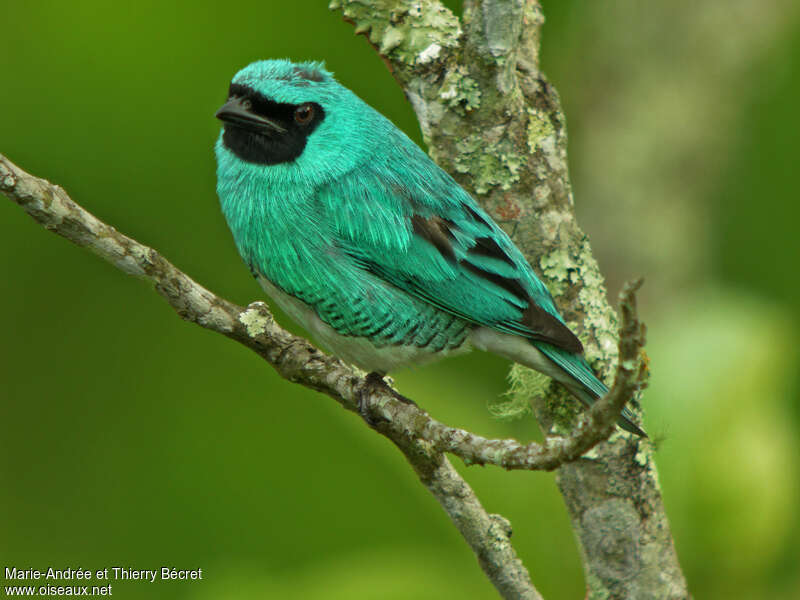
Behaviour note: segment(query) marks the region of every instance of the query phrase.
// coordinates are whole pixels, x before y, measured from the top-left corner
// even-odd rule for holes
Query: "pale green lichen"
[[[555,130],[552,123],[545,112],[534,108],[527,108],[529,119],[527,128],[528,146],[532,154],[539,148],[543,146],[543,141],[548,138],[555,140]]]
[[[567,291],[570,286],[570,270],[574,268],[574,262],[571,258],[568,249],[564,247],[559,247],[550,253],[541,257],[539,261],[539,265],[543,274],[547,280],[547,286],[551,293],[557,297],[563,295]]]
[[[537,397],[543,397],[547,394],[550,382],[549,377],[516,363],[511,366],[508,377],[510,382],[509,391],[505,394],[512,399],[514,406],[520,406],[525,405],[526,410],[530,411],[530,404],[531,400]]]
[[[646,443],[639,443],[637,451],[634,457],[636,463],[643,467],[647,467],[651,464],[652,454],[652,448],[650,444]]]
[[[452,12],[437,2],[417,2],[399,6],[396,2],[389,0],[377,0],[368,3],[361,0],[332,0],[329,4],[330,10],[340,10],[345,18],[353,23],[356,33],[366,33],[373,44],[378,47],[381,54],[407,65],[413,65],[419,56],[435,42],[442,48],[453,48],[457,46],[461,33],[460,22]]]
[[[559,247],[550,253],[541,257],[539,261],[540,268],[545,276],[551,281],[559,283],[567,283],[570,277],[570,272],[575,270],[576,264],[569,251],[566,247]]]
[[[502,421],[511,421],[520,419],[531,414],[530,403],[520,394],[514,394],[509,391],[497,398],[487,402],[487,408],[491,416],[496,419]]]
[[[576,413],[576,403],[570,399],[565,390],[554,393],[552,387],[552,379],[541,373],[518,364],[513,364],[509,374],[511,384],[508,393],[516,406],[530,406],[531,401],[538,398],[545,401],[552,419],[551,434],[560,435],[566,435],[571,431],[574,424]]]
[[[426,49],[421,52],[417,58],[417,64],[426,64],[438,58],[441,52],[441,46],[436,43],[431,43]]]
[[[456,171],[463,173],[469,173],[473,178],[473,185],[477,194],[484,194],[494,187],[499,187],[503,190],[509,189],[520,177],[520,173],[526,159],[515,152],[510,141],[504,138],[497,141],[487,143],[486,136],[482,132],[470,135],[457,141],[456,146],[457,157],[453,160]]]
[[[586,347],[587,359],[605,358],[607,367],[616,357],[617,321],[613,312],[607,304],[605,287],[596,261],[592,255],[588,242],[585,237],[577,248],[560,247],[541,257],[539,263],[544,275],[548,280],[548,286],[554,295],[559,296],[573,285],[582,285],[578,295],[585,317],[583,325],[597,340],[597,345],[591,344]]]
[[[463,115],[467,112],[478,108],[480,104],[480,98],[481,94],[480,89],[476,81],[469,77],[467,69],[460,65],[455,68],[447,72],[440,89],[439,96],[445,103],[449,107],[453,109],[459,114]]]
[[[239,315],[239,321],[244,325],[248,335],[252,338],[264,333],[265,333],[270,322],[270,318],[255,308],[249,308]]]
[[[577,401],[567,392],[565,388],[561,387],[556,392],[552,393],[545,397],[547,411],[552,420],[551,431],[553,434],[565,436],[572,432],[577,414],[578,405]]]
[[[542,374],[514,363],[511,368],[508,376],[510,383],[509,390],[501,396],[493,400],[488,401],[487,406],[491,415],[500,420],[515,420],[531,414],[531,399],[538,396],[544,396],[549,385],[549,378]]]
[[[578,268],[577,275],[579,281],[583,282],[583,286],[579,293],[579,299],[583,305],[585,314],[584,325],[594,336],[598,345],[591,345],[587,350],[587,359],[603,359],[606,369],[616,362],[618,353],[617,342],[617,331],[618,325],[616,315],[607,302],[607,292],[596,261],[591,252],[588,241],[584,238],[579,251],[577,260]]]
[[[379,49],[380,53],[386,55],[392,50],[400,46],[405,39],[406,33],[401,28],[387,27],[381,39]]]

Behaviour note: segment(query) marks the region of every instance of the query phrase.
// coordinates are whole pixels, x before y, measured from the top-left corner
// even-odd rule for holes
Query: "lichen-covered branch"
[[[0,154],[0,190],[23,207],[34,219],[49,230],[93,251],[127,273],[150,281],[182,318],[234,339],[262,356],[286,378],[332,396],[350,411],[359,412],[359,402],[365,408],[367,420],[393,440],[413,439],[428,442],[433,451],[454,453],[469,464],[491,464],[508,469],[551,470],[567,461],[574,460],[610,435],[622,406],[643,380],[642,373],[636,368],[644,341],[634,309],[625,323],[631,334],[622,337],[627,349],[618,367],[617,382],[611,392],[582,416],[579,424],[566,438],[552,437],[544,444],[521,444],[515,440],[488,439],[438,422],[414,404],[406,401],[388,386],[375,387],[355,369],[321,352],[305,340],[289,333],[276,324],[264,302],[255,302],[244,308],[224,300],[196,283],[154,250],[126,236],[100,220],[71,200],[64,189],[26,173]],[[633,306],[636,285],[628,286],[621,296],[621,303]]]
[[[639,322],[636,312],[635,293],[641,285],[640,280],[626,285],[620,295],[620,305],[623,318],[620,340],[620,356],[614,385],[609,393],[581,415],[573,429],[566,437],[552,436],[547,438],[544,444],[521,444],[514,439],[499,440],[487,439],[461,429],[448,427],[431,418],[419,419],[416,410],[411,410],[407,404],[394,403],[377,412],[389,422],[397,435],[409,435],[429,441],[437,451],[454,453],[470,464],[494,464],[507,469],[552,470],[567,462],[574,461],[613,433],[619,413],[628,400],[645,386],[648,374],[647,366],[642,354],[645,339],[644,326]]]
[[[573,432],[566,438],[549,438],[546,444],[523,445],[514,440],[491,440],[439,423],[416,406],[402,400],[390,387],[376,387],[350,366],[317,350],[304,339],[291,335],[276,324],[264,302],[254,302],[245,309],[218,297],[192,280],[154,250],[130,238],[100,220],[71,200],[62,188],[28,174],[0,154],[0,190],[47,229],[89,249],[127,273],[148,280],[182,318],[232,338],[259,354],[285,378],[330,395],[346,408],[356,413],[366,397],[364,420],[395,443],[402,450],[425,485],[441,503],[477,555],[484,570],[506,597],[537,598],[527,573],[509,543],[510,525],[500,516],[487,514],[468,485],[441,453],[452,452],[471,464],[494,464],[509,469],[549,470],[576,458],[610,435],[620,411],[633,390],[643,382],[639,356],[645,338],[635,313],[633,293],[638,285],[628,286],[621,297],[622,306],[630,306],[625,323],[631,334],[622,337],[624,342],[616,383],[610,394],[587,412]]]
[[[0,155],[0,191],[16,202],[41,225],[75,243],[88,248],[127,273],[149,281],[182,318],[234,339],[262,356],[285,378],[330,395],[347,409],[358,413],[359,400],[366,396],[366,421],[394,442],[407,458],[422,482],[437,499],[475,553],[483,569],[504,598],[541,599],[510,543],[511,527],[501,516],[487,514],[473,491],[434,444],[415,436],[392,418],[403,413],[411,421],[432,421],[425,431],[440,436],[438,425],[419,409],[398,399],[398,394],[388,387],[376,387],[353,368],[332,357],[325,355],[303,339],[292,335],[278,326],[264,303],[256,302],[244,308],[218,297],[195,282],[154,250],[135,241],[98,219],[71,200],[62,188],[30,175]]]
[[[558,96],[539,68],[539,37],[544,18],[538,0],[465,0],[461,19],[433,0],[333,0],[330,4],[367,37],[386,62],[414,107],[431,156],[473,194],[512,237],[554,294],[565,317],[578,332],[597,371],[607,378],[618,361],[617,318],[607,299],[603,279],[586,237],[576,223],[567,166],[566,127]],[[570,514],[584,564],[589,598],[684,598],[689,597],[667,522],[650,447],[623,435],[615,435],[584,456],[559,468],[556,479]],[[526,400],[534,398],[534,411],[544,432],[568,431],[579,417],[576,404],[554,384],[545,392],[524,367],[514,366],[514,392]]]

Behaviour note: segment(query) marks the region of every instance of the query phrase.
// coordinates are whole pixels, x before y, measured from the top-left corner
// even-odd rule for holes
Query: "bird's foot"
[[[374,371],[367,374],[366,378],[366,384],[362,389],[359,395],[358,402],[358,409],[359,413],[370,426],[375,426],[378,422],[370,412],[368,407],[369,397],[375,392],[381,391],[390,393],[396,399],[406,404],[417,406],[414,401],[400,394],[387,384],[384,378],[384,374]]]

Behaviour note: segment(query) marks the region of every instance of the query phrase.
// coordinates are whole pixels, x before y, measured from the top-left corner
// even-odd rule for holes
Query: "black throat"
[[[240,123],[224,122],[223,145],[245,162],[268,165],[291,162],[301,155],[309,137],[326,116],[322,108],[318,103],[311,103],[314,111],[313,116],[309,122],[300,125],[295,119],[295,111],[302,105],[276,102],[247,86],[232,83],[229,90],[229,98],[235,96],[249,101],[252,113],[269,119],[282,127],[284,132],[259,130]]]

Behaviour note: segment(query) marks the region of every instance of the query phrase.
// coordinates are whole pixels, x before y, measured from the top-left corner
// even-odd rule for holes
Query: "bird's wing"
[[[317,198],[321,215],[338,247],[360,267],[406,292],[466,321],[547,343],[573,353],[582,353],[581,343],[563,322],[548,291],[511,240],[455,181],[437,167],[423,154],[426,163],[399,173],[385,163],[366,166],[318,191]],[[422,161],[419,156],[406,157]]]

